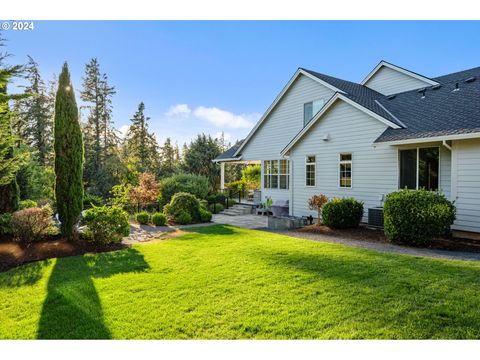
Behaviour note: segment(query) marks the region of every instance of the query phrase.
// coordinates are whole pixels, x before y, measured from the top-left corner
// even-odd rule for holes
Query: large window
[[[289,189],[289,160],[264,160],[264,188],[283,189]]]
[[[312,101],[304,104],[304,126],[306,126],[310,121],[320,110],[323,106],[324,104],[324,100],[322,99],[317,99],[319,100]]]
[[[419,148],[404,150],[400,150],[399,154],[400,168],[399,188],[415,189],[422,188],[433,191],[438,190],[439,180],[439,147],[430,147],[428,148]]]
[[[344,188],[351,188],[352,186],[352,154],[350,153],[343,153],[345,154],[340,154],[339,169],[339,187]]]
[[[306,159],[306,186],[315,186],[316,172],[316,158],[313,154],[313,156],[307,156]]]

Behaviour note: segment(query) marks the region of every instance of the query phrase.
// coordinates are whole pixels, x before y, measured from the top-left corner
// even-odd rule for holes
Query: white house
[[[350,82],[305,69],[299,68],[245,139],[214,160],[224,165],[229,162],[261,162],[262,174],[261,194],[276,199],[288,199],[292,216],[316,215],[308,208],[307,201],[312,195],[322,193],[330,197],[353,197],[364,202],[365,222],[368,208],[381,206],[386,194],[404,187],[414,189],[422,187],[441,191],[454,202],[457,208],[457,218],[453,229],[480,233],[480,67],[433,78],[427,77],[381,60],[361,83]]]

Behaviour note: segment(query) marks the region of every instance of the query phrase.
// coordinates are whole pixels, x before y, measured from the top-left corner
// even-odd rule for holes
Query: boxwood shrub
[[[33,200],[28,199],[26,200],[21,200],[19,203],[18,209],[21,210],[30,208],[34,208],[38,207],[38,206],[37,202]]]
[[[85,214],[82,221],[86,228],[83,235],[88,241],[104,244],[119,242],[121,242],[123,237],[130,235],[130,226],[128,220],[129,218],[128,213],[121,209],[116,207],[100,206],[102,207],[93,207],[85,211]]]
[[[331,228],[338,229],[351,228],[358,227],[359,224],[363,215],[363,203],[353,198],[340,198],[336,197],[329,200],[324,206],[322,212],[322,218],[323,224]]]
[[[147,212],[144,211],[142,212],[137,213],[135,217],[136,221],[140,224],[148,224],[150,220],[150,214]]]
[[[163,213],[157,213],[159,212],[155,213],[154,213],[151,218],[152,223],[156,226],[164,226],[166,222],[167,218],[166,217]]]
[[[388,240],[394,242],[402,242],[417,245],[423,245],[427,243],[435,237],[448,234],[455,219],[456,211],[455,206],[442,194],[422,189],[418,190],[409,190],[405,189],[387,195],[384,205],[384,228],[385,234]]]
[[[159,183],[159,195],[158,200],[161,208],[170,203],[173,196],[177,193],[185,192],[193,195],[199,199],[205,199],[210,191],[210,185],[207,177],[199,175],[189,174],[179,174],[163,179]]]
[[[4,214],[0,214],[0,235],[9,235],[13,234],[12,215],[12,213],[2,213]]]
[[[177,223],[183,224],[191,222],[196,222],[200,221],[200,203],[198,199],[193,195],[188,193],[176,193],[172,198],[171,202],[164,206],[164,214],[170,219]],[[187,222],[184,222],[189,218],[191,219]],[[188,218],[185,214],[189,215]]]

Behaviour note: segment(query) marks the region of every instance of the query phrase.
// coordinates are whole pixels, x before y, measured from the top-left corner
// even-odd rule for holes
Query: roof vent
[[[455,84],[455,89],[453,91],[455,92],[461,90],[459,88],[459,84],[457,81]]]
[[[476,77],[474,76],[472,77],[470,77],[466,79],[465,80],[466,83],[470,83],[476,80]]]
[[[436,90],[440,89],[442,85],[441,84],[437,84],[437,85],[432,86],[432,90]]]
[[[424,99],[425,97],[426,89],[425,88],[420,90],[419,89],[419,93],[423,94],[422,95],[421,98]]]
[[[387,97],[390,101],[391,100],[395,98],[397,96],[395,95],[391,95]]]

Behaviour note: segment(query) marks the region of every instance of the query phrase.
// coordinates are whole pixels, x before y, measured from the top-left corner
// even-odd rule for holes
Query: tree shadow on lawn
[[[51,260],[40,260],[42,261],[37,261],[15,268],[13,268],[8,271],[4,273],[0,274],[0,288],[9,288],[16,287],[29,286],[33,285],[43,277],[44,268],[48,266],[51,262]]]
[[[307,250],[273,251],[266,249],[251,254],[283,272],[288,271],[293,283],[292,287],[305,292],[306,296],[330,298],[328,311],[335,314],[339,321],[353,321],[362,326],[373,326],[368,324],[374,324],[378,328],[390,329],[400,338],[478,338],[480,334],[480,267],[475,263],[464,263],[456,261],[427,259],[415,257],[371,252],[366,250],[339,252],[307,252]]]
[[[121,273],[146,271],[150,268],[141,254],[137,250],[130,248],[129,249],[107,253],[103,253],[92,256],[81,256],[66,258],[58,258],[49,280],[47,289],[48,293],[42,309],[37,336],[40,339],[110,339],[111,335],[104,323],[102,306],[92,278],[96,277],[105,278]]]

